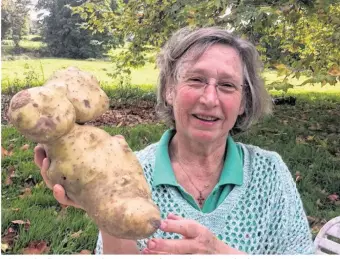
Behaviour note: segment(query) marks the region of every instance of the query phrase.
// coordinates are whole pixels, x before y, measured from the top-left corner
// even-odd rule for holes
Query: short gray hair
[[[193,29],[187,27],[175,32],[162,49],[157,58],[157,64],[160,71],[158,84],[157,101],[156,109],[159,117],[170,127],[175,127],[175,121],[172,106],[166,103],[166,93],[168,87],[174,87],[178,81],[181,68],[189,52],[193,55],[194,60],[198,60],[199,58],[210,46],[218,43],[227,45],[237,50],[243,63],[244,71],[243,86],[244,84],[242,102],[245,109],[243,114],[238,117],[231,133],[243,131],[247,129],[262,116],[271,112],[271,100],[264,86],[263,81],[260,76],[263,66],[258,53],[254,45],[233,35],[224,29],[216,27]]]

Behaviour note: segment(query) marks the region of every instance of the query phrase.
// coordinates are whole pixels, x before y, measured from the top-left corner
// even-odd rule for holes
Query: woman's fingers
[[[78,205],[70,199],[67,196],[64,189],[61,185],[57,184],[53,186],[53,194],[56,200],[60,203],[64,205],[72,206],[78,208],[82,208],[82,207]]]
[[[49,167],[49,160],[46,156],[45,150],[44,149],[41,145],[37,145],[34,149],[34,161],[36,165],[40,168],[40,172],[44,181],[46,184],[48,188],[52,189],[52,185],[48,179],[47,175],[47,171]]]
[[[42,167],[43,160],[46,156],[45,150],[44,149],[41,145],[37,145],[34,149],[34,161],[36,165],[40,168]]]
[[[68,198],[63,187],[61,185],[57,184],[53,186],[49,179],[48,180],[47,172],[50,164],[49,160],[46,155],[46,153],[44,149],[41,145],[37,145],[34,149],[34,160],[36,164],[40,169],[40,172],[45,183],[46,183],[47,187],[53,190],[53,194],[57,201],[62,204],[65,205],[72,206],[77,208],[81,208],[81,207]]]
[[[149,254],[194,254],[198,252],[199,251],[198,244],[194,239],[153,239],[148,242],[147,247],[144,251],[144,253]]]
[[[199,234],[199,232],[203,230],[202,229],[203,226],[192,220],[182,219],[177,219],[175,220],[171,219],[167,219],[162,222],[161,226],[161,230],[165,232],[174,233],[180,234],[186,238],[196,238]]]
[[[180,220],[185,219],[172,213],[169,213],[167,217],[169,219],[176,220]]]
[[[43,179],[48,188],[52,189],[52,185],[47,176],[47,171],[49,167],[49,160],[48,158],[44,158],[42,162],[41,168],[40,172]]]

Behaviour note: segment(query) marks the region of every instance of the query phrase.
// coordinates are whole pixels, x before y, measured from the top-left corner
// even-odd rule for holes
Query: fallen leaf
[[[7,245],[12,246],[15,240],[17,239],[18,233],[14,228],[10,227],[9,227],[1,237],[1,242],[4,243],[9,244]]]
[[[14,176],[15,172],[15,167],[12,165],[8,167],[8,173],[13,176]]]
[[[28,231],[30,226],[30,222],[29,220],[25,221],[21,220],[15,220],[10,222],[14,223],[12,224],[24,225],[25,230]]]
[[[339,195],[335,193],[332,194],[327,197],[327,198],[332,201],[334,201],[334,202],[339,200]]]
[[[15,224],[21,224],[19,225],[24,224],[26,223],[26,222],[22,220],[13,220],[15,221],[10,221]]]
[[[30,223],[31,224],[29,220],[27,220],[24,227],[26,231],[28,231],[30,227]]]
[[[91,254],[93,253],[89,250],[81,250],[80,253],[77,254]]]
[[[310,141],[314,140],[314,136],[307,136],[307,140]]]
[[[12,178],[16,177],[15,172],[15,167],[13,166],[9,166],[8,169],[8,174],[6,178],[5,183],[6,186],[14,184],[13,183]]]
[[[23,254],[41,254],[45,253],[49,251],[49,247],[48,247],[46,242],[44,241],[31,241],[25,249],[24,247]]]
[[[319,219],[311,216],[307,216],[307,221],[308,219],[309,224],[312,224],[319,221]]]
[[[5,181],[5,185],[8,186],[13,184],[13,182],[10,176],[7,176]]]
[[[29,144],[26,144],[24,145],[19,149],[23,151],[30,149],[28,148],[30,147]]]
[[[12,151],[13,150],[15,146],[14,147],[14,143],[11,143],[8,148],[8,151]]]
[[[1,243],[1,250],[2,252],[6,252],[9,248],[9,245],[6,243]]]
[[[22,200],[24,198],[32,195],[31,189],[30,188],[25,188],[22,192],[23,194],[18,196],[21,198]]]
[[[11,210],[16,212],[21,210],[19,209],[21,208],[11,208]]]
[[[296,136],[296,143],[299,144],[305,144],[306,143],[304,139],[303,138],[298,136],[297,138]]]
[[[295,181],[297,182],[301,180],[302,178],[301,173],[298,171],[296,171],[295,177],[296,175]]]
[[[80,237],[80,234],[84,231],[80,230],[79,231],[74,233],[70,235],[72,238],[76,238]]]
[[[3,158],[7,156],[11,156],[13,153],[13,151],[6,150],[6,149],[1,146],[1,157]]]

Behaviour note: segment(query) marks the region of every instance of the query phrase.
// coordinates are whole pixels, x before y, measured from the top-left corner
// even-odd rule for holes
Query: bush
[[[110,106],[118,108],[119,107],[127,105],[131,105],[136,104],[141,102],[145,102],[152,106],[157,103],[156,102],[156,95],[154,91],[153,91],[142,89],[142,86],[126,85],[119,85],[115,87],[105,86],[102,87],[105,92],[109,97],[110,101]]]

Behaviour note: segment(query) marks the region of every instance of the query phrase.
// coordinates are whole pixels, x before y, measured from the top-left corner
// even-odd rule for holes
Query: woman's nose
[[[217,106],[219,102],[218,97],[217,88],[215,83],[207,83],[204,89],[200,98],[201,103],[204,104],[209,107],[213,107]]]

